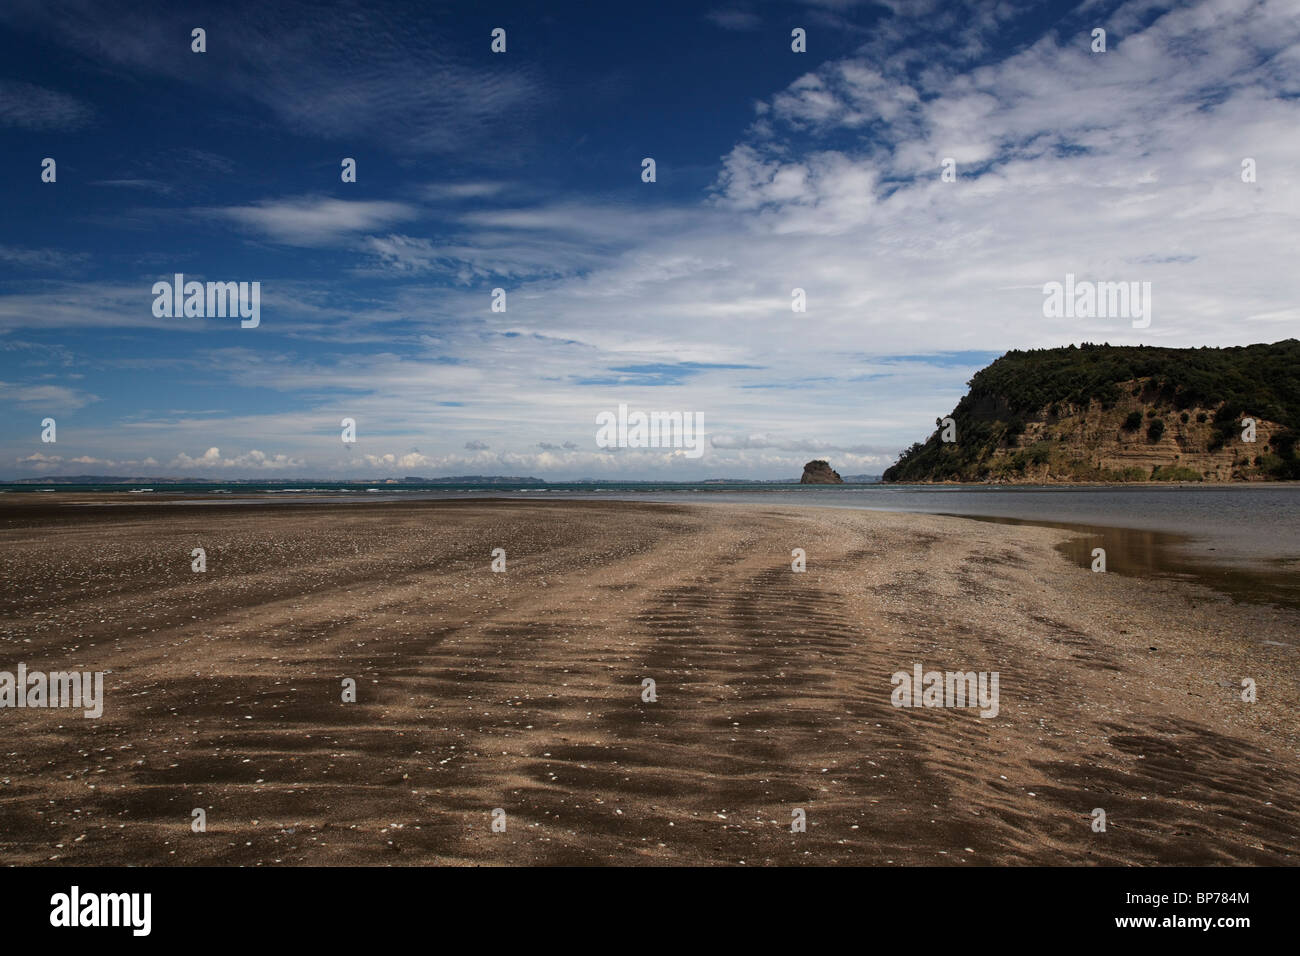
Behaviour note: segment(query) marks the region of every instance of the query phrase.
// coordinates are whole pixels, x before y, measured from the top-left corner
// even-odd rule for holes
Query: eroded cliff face
[[[1254,442],[1241,420],[1251,418],[1249,412],[1241,414],[1228,434],[1215,424],[1216,407],[1194,407],[1178,409],[1154,399],[1147,381],[1135,380],[1121,383],[1122,399],[1108,408],[1094,400],[1084,407],[1057,402],[1025,417],[1023,432],[990,450],[983,463],[989,470],[982,480],[1011,482],[1176,480],[1197,481],[1264,480],[1270,458],[1276,459],[1273,437],[1286,429],[1280,424],[1255,417]]]
[[[1273,343],[1219,348],[1173,348],[1083,343],[1050,349],[1011,350],[973,375],[961,400],[928,437],[904,450],[883,476],[885,482],[1059,482],[1300,480],[1300,340],[1288,339]]]

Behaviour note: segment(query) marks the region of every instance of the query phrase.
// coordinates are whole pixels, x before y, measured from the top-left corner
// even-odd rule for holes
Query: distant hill
[[[1182,349],[1099,345],[1009,352],[971,378],[968,391],[951,414],[952,429],[945,429],[942,418],[926,441],[913,444],[883,476],[885,482],[991,481],[1003,482],[1300,479],[1300,465],[1295,446],[1300,433],[1300,340],[1288,339],[1277,343],[1228,348]],[[1243,441],[1243,422],[1247,418],[1255,419],[1256,442]],[[944,441],[945,431],[955,432],[955,441]]]

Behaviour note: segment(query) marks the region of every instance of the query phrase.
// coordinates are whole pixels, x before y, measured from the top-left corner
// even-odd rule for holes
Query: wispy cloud
[[[705,18],[721,28],[729,31],[747,32],[757,30],[761,28],[763,21],[758,15],[750,11],[734,7],[713,10],[706,13]]]
[[[59,249],[43,248],[27,248],[4,245],[0,245],[0,261],[9,265],[31,270],[48,271],[72,268],[89,258],[84,254]]]
[[[747,450],[768,449],[806,453],[825,453],[838,451],[867,456],[889,456],[897,450],[890,447],[878,445],[847,445],[840,442],[785,438],[760,434],[742,435],[718,435],[710,436],[710,444],[715,449],[743,449]]]
[[[277,242],[297,246],[324,246],[355,234],[385,228],[399,221],[415,218],[419,213],[415,207],[401,202],[347,200],[308,196],[281,200],[267,200],[251,205],[201,210],[199,212],[228,220]]]
[[[18,127],[41,131],[67,131],[76,129],[89,123],[94,114],[93,108],[76,97],[25,82],[0,79],[0,127]]]
[[[181,10],[143,8],[120,0],[12,0],[0,14],[0,20],[143,76],[163,76],[240,97],[265,109],[278,127],[313,136],[380,143],[399,153],[464,153],[488,143],[519,142],[527,127],[518,117],[531,114],[548,97],[541,78],[526,61],[505,62],[466,55],[455,37],[443,35],[433,10],[412,20],[410,10],[397,6],[368,5],[363,11],[351,2],[236,2],[221,7],[223,21],[237,24],[237,38],[214,32],[209,42],[221,51],[221,70],[197,69],[187,42],[195,14]],[[46,98],[40,115],[73,117],[72,104]]]
[[[479,199],[496,196],[509,189],[509,183],[486,181],[464,182],[440,184],[430,184],[424,187],[423,192],[428,199],[435,201],[450,201]]]
[[[168,195],[176,191],[171,184],[157,180],[145,179],[117,179],[113,180],[99,180],[91,182],[91,185],[120,188],[139,189],[164,195]]]
[[[99,396],[61,385],[45,384],[22,384],[0,381],[0,402],[11,402],[25,407],[51,413],[77,410],[100,400]]]

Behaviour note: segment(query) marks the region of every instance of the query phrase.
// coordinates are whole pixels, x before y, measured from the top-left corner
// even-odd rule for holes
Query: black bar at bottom
[[[129,946],[162,942],[321,945],[369,944],[418,932],[430,946],[450,945],[452,928],[495,947],[515,938],[529,945],[673,946],[715,938],[733,945],[747,937],[772,945],[775,933],[792,932],[827,941],[848,932],[865,942],[933,943],[947,947],[1036,934],[1038,941],[1112,939],[1188,941],[1193,936],[1229,945],[1256,929],[1284,930],[1290,922],[1282,911],[1292,873],[1278,869],[851,868],[687,869],[356,868],[206,869],[41,868],[0,870],[0,914],[8,941],[34,936],[94,942],[116,939]],[[118,926],[86,926],[82,922],[115,922]]]

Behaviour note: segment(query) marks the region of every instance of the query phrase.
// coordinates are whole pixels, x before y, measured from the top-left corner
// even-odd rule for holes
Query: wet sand
[[[1275,604],[1300,612],[1300,561],[1293,557],[1268,556],[1245,560],[1234,554],[1218,555],[1215,547],[1192,541],[1188,535],[1142,529],[969,515],[961,517],[1001,524],[1058,528],[1070,532],[1057,548],[1079,566],[1091,568],[1096,547],[1106,551],[1107,571],[1149,579],[1171,579],[1202,585],[1242,602]]]
[[[0,503],[0,668],[105,670],[106,705],[97,721],[70,710],[0,709],[0,862],[8,864],[797,864],[1294,864],[1300,857],[1300,612],[1242,603],[1190,583],[1088,572],[1057,551],[1067,531],[927,515],[754,505],[674,505],[615,502],[426,501],[348,505],[306,504],[80,507],[95,496],[51,494]],[[1000,672],[999,715],[983,720],[974,709],[893,708],[890,675],[920,662],[926,669]],[[791,572],[791,548],[807,550],[807,573]],[[190,571],[192,548],[206,548],[207,572]],[[1258,702],[1240,700],[1241,678],[1257,682]],[[358,702],[340,701],[343,678],[356,679]],[[793,809],[806,811],[807,833],[790,833]],[[495,547],[507,550],[506,573],[489,570]],[[206,810],[207,832],[191,832],[192,809]],[[1093,808],[1106,810],[1106,832],[1092,831]],[[642,701],[643,679],[656,681],[657,702]],[[492,832],[493,809],[505,810],[506,832]]]

